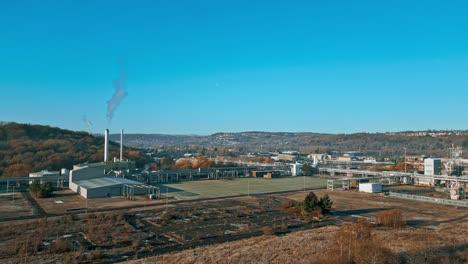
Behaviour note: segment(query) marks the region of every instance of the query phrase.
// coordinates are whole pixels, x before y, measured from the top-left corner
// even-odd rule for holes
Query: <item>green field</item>
[[[327,183],[327,179],[312,177],[290,177],[286,178],[271,179],[257,178],[239,178],[216,180],[190,181],[173,184],[165,184],[159,185],[163,197],[166,196],[166,190],[168,196],[178,199],[186,199],[203,198],[225,196],[243,194],[249,194],[280,191],[295,190],[300,190],[304,188],[321,187],[326,186]]]

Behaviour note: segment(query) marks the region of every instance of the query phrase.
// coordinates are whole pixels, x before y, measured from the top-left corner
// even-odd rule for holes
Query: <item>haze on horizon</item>
[[[386,3],[371,1],[336,1],[332,3],[313,1],[292,1],[281,3],[266,1],[238,1],[231,3],[216,1],[142,1],[132,5],[124,1],[85,2],[81,1],[8,1],[0,5],[0,92],[0,120],[54,126],[75,130],[88,131],[87,120],[93,125],[91,133],[102,133],[105,127],[115,134],[123,127],[126,133],[193,134],[204,135],[220,132],[265,131],[334,133],[379,132],[436,129],[466,130],[468,121],[468,21],[466,1],[453,1],[448,4],[441,1],[394,1]],[[126,81],[120,87],[126,90],[116,90],[116,80],[122,80],[123,75]]]

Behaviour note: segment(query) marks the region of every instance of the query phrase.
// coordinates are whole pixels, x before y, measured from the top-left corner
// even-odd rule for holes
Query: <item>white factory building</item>
[[[110,162],[108,157],[109,131],[107,128],[105,131],[104,156],[104,160],[102,163],[88,164],[77,166],[69,172],[69,188],[85,198],[100,198],[116,196],[120,196],[127,193],[125,188],[132,187],[132,195],[148,193],[148,189],[154,188],[156,187],[148,186],[142,183],[124,178],[114,176],[114,174],[105,174],[115,169],[129,169],[129,165],[134,165],[134,163],[127,161],[123,161],[122,157],[123,147],[123,130],[121,130],[120,155],[120,160]]]
[[[83,167],[70,171],[69,177],[69,188],[85,198],[100,198],[116,196],[120,196],[124,194],[124,185],[132,185],[136,186],[138,185],[145,186],[142,183],[123,178],[106,175],[102,169],[89,167]],[[146,188],[142,194],[147,193]]]

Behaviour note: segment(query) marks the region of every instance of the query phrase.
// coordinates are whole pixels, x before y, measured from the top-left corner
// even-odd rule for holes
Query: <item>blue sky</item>
[[[94,124],[92,132],[100,132],[106,127],[117,133],[119,128],[135,133],[207,134],[218,132],[261,131],[303,131],[341,133],[437,129],[468,129],[468,1],[176,1],[63,1],[3,1],[0,6],[0,120],[49,125],[76,130],[88,130],[82,119],[84,115]],[[112,120],[106,120],[107,102],[115,91],[113,81],[119,77],[121,71],[127,71],[125,87],[128,94],[118,107]]]

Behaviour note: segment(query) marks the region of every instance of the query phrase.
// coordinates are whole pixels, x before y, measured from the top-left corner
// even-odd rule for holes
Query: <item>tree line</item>
[[[72,169],[73,165],[88,162],[99,162],[103,160],[103,153],[104,139],[100,137],[96,137],[85,132],[78,132],[47,126],[23,124],[11,123],[6,123],[0,124],[0,177],[27,177],[30,171],[51,170],[59,170],[62,168]],[[138,149],[124,147],[124,158],[136,161],[137,168],[145,165],[146,159],[143,153]],[[119,157],[119,144],[110,141],[109,152],[109,157]]]

